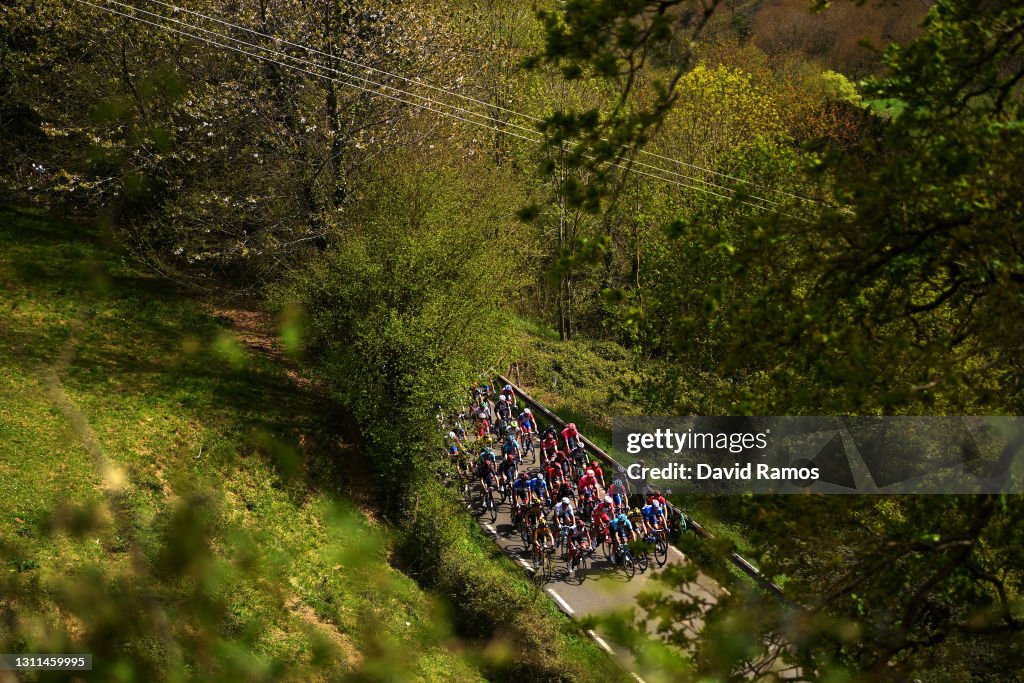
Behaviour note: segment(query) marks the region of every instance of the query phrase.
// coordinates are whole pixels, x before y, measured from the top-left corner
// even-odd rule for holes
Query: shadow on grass
[[[0,330],[0,356],[23,370],[26,375],[39,377],[51,368],[72,334],[76,335],[74,359],[61,378],[72,392],[101,397],[100,405],[117,410],[117,405],[157,403],[188,418],[215,425],[229,443],[226,456],[230,461],[254,455],[267,458],[279,476],[280,484],[299,505],[314,488],[336,491],[350,486],[349,470],[360,460],[358,431],[350,414],[313,386],[294,382],[279,364],[241,350],[234,356],[223,347],[230,335],[225,327],[170,282],[143,272],[121,253],[107,247],[96,225],[60,221],[35,210],[0,205],[0,302],[0,315],[6,319]]]

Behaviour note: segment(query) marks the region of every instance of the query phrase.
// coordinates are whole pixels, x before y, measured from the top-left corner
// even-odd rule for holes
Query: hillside
[[[354,671],[433,680],[479,680],[480,670],[460,654],[435,599],[389,565],[389,533],[334,491],[348,491],[347,460],[362,457],[347,415],[308,384],[295,382],[283,366],[243,346],[227,324],[124,255],[103,246],[103,235],[89,223],[53,220],[39,211],[0,207],[0,558],[0,643],[4,651],[85,651],[104,661],[103,675],[144,681],[178,663],[207,680],[331,680]]]

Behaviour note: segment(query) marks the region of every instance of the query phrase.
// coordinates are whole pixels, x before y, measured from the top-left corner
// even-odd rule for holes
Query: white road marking
[[[614,652],[610,646],[598,635],[592,629],[588,629],[586,632],[592,639],[610,655],[614,655]]]
[[[520,557],[516,557],[515,559],[525,568],[529,571],[533,571],[533,567],[526,561],[524,559]]]
[[[552,589],[548,587],[547,591],[556,601],[569,615],[573,615],[575,612],[567,602]]]
[[[489,523],[485,523],[485,528],[491,532],[491,533],[496,535],[497,533],[494,527]]]

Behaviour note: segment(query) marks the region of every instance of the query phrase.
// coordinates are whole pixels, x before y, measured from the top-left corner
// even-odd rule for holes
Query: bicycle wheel
[[[623,550],[622,567],[628,579],[632,579],[634,577],[636,570],[636,565],[632,557],[627,550]]]
[[[668,543],[665,539],[663,534],[659,534],[658,533],[654,551],[654,556],[659,566],[663,566],[667,560]]]
[[[641,573],[645,572],[649,566],[650,562],[649,554],[645,551],[640,551],[635,557],[635,562],[636,566]]]
[[[584,583],[587,566],[587,557],[585,553],[581,551],[576,563],[575,570],[575,579],[580,584]]]
[[[602,542],[602,549],[606,560],[611,561],[612,557],[611,540],[606,537]]]
[[[492,523],[496,522],[497,514],[497,505],[494,501],[493,492],[489,492],[488,498],[490,517]]]

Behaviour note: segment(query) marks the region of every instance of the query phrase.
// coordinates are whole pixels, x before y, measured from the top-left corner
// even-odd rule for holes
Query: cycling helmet
[[[528,415],[532,415],[532,413],[531,409],[527,408],[524,409],[524,414]]]
[[[568,423],[567,427],[572,429],[576,429],[576,427],[575,423]]]
[[[616,517],[616,521],[620,522],[620,523],[628,521],[628,517],[623,513],[620,512]]]
[[[499,396],[499,402],[504,402],[507,400],[505,396],[503,395]]]
[[[655,499],[652,503],[652,507],[656,510],[660,510],[661,506],[661,505],[660,501],[656,500]]]
[[[512,390],[512,388],[511,384],[506,384],[504,387],[505,390]]]
[[[635,516],[641,514],[640,509],[636,507],[634,507],[631,512],[631,514]]]
[[[540,480],[541,478],[541,477],[540,473],[536,473],[534,476],[535,481],[536,480]]]
[[[606,495],[604,498],[604,502],[611,504],[613,501],[611,496],[610,495]]]
[[[586,472],[586,474],[590,476],[594,476],[594,472],[592,469],[588,469]]]
[[[544,517],[540,517],[538,520],[537,524],[538,528],[543,528],[547,526],[547,521]]]
[[[570,503],[570,499],[567,497],[563,497],[562,502],[565,505],[569,505]]]
[[[526,472],[522,472],[519,474],[519,478],[522,480],[526,480],[528,475],[527,474]]]

